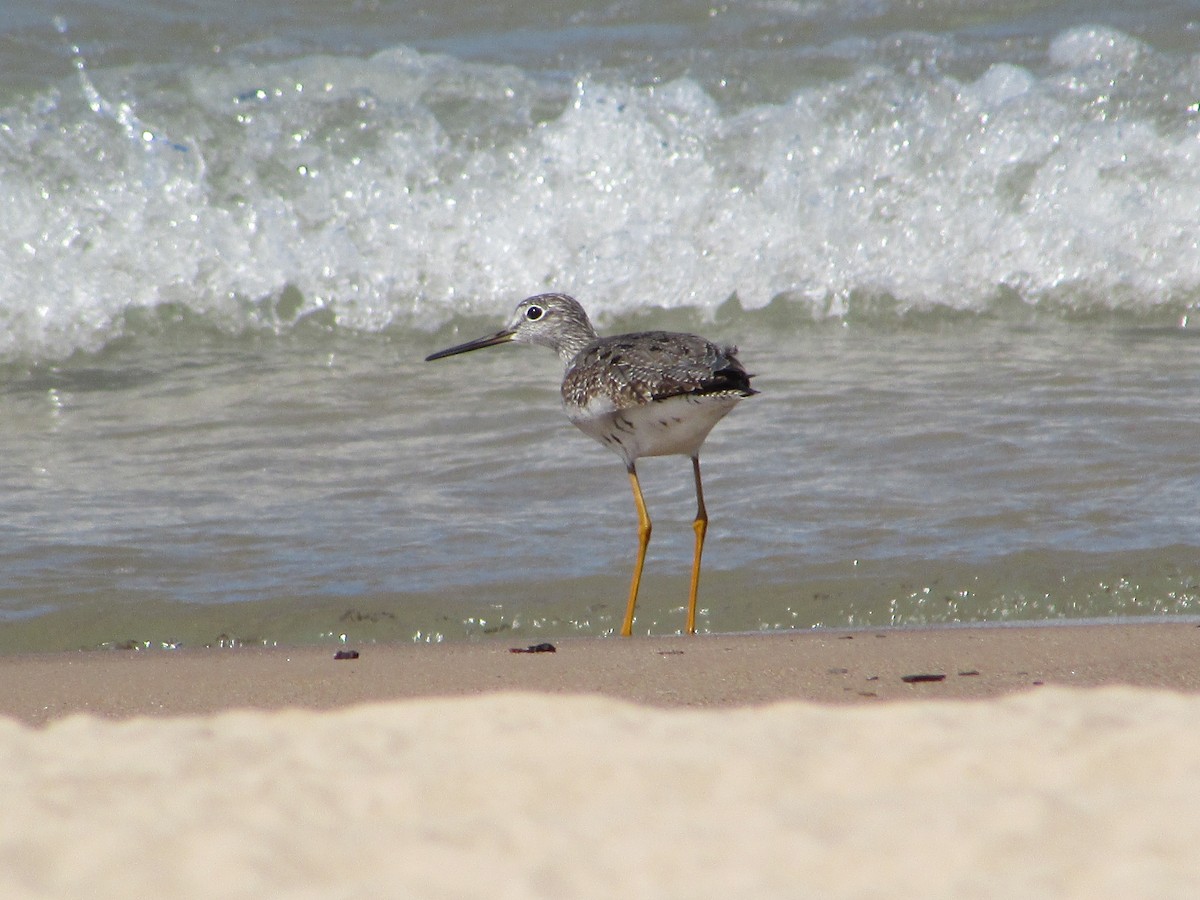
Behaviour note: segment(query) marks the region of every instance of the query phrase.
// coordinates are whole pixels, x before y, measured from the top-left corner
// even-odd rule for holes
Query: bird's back
[[[582,349],[568,367],[562,385],[562,398],[568,409],[584,409],[602,399],[614,408],[625,409],[677,396],[723,395],[743,397],[756,393],[750,386],[750,377],[736,356],[736,347],[723,347],[693,334],[655,331],[598,338]]]

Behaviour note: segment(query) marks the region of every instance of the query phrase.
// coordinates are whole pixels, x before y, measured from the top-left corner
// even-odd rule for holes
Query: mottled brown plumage
[[[752,394],[748,375],[736,357],[736,348],[719,346],[696,335],[657,331],[598,338],[581,350],[567,368],[562,387],[563,402],[570,406],[586,406],[588,396],[602,385],[617,405],[623,408],[677,396],[732,393],[742,397]]]

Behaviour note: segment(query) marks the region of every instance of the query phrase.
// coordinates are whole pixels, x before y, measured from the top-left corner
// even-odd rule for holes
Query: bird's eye
[[[544,312],[542,308],[537,306],[530,306],[526,311],[526,318],[531,321],[537,321],[543,316]]]

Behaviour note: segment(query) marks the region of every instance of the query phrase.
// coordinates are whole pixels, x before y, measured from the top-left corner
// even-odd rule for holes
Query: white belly
[[[674,455],[695,456],[714,425],[729,412],[741,398],[735,395],[687,395],[623,409],[605,408],[599,404],[583,408],[567,408],[568,416],[578,428],[621,456],[628,465],[640,457]]]

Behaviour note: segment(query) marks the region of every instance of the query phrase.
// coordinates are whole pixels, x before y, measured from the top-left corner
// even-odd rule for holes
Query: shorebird
[[[566,294],[548,293],[521,300],[507,326],[497,333],[432,353],[426,362],[508,342],[545,346],[557,352],[565,368],[561,389],[563,408],[573,425],[622,457],[629,475],[638,518],[638,548],[621,635],[631,635],[643,567],[652,528],[637,474],[635,461],[646,456],[687,455],[692,461],[697,507],[694,523],[695,542],[685,631],[694,635],[701,558],[708,521],[700,475],[699,450],[712,428],[742,399],[758,392],[750,387],[750,377],[737,358],[737,348],[718,345],[694,334],[654,331],[599,337],[580,303]]]

